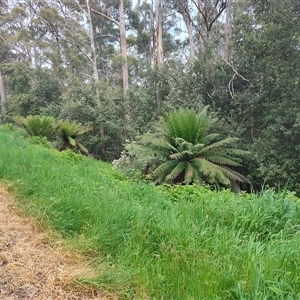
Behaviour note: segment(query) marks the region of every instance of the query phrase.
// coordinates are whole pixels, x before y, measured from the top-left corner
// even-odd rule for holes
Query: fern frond
[[[37,116],[39,115],[34,116],[30,115],[26,117],[26,118],[18,116],[12,118],[16,123],[20,125],[26,130],[29,135],[46,137],[49,138],[53,135],[56,129],[55,120],[53,117],[47,116]]]
[[[206,144],[206,145],[211,143],[214,140],[219,137],[219,134],[210,134],[203,136],[201,140],[201,143]]]
[[[218,155],[208,155],[204,158],[211,162],[220,165],[236,166],[240,166],[241,165],[237,162],[233,160],[226,157],[225,157]]]
[[[195,111],[191,110],[183,109],[173,112],[164,115],[163,119],[168,130],[167,136],[176,138],[179,137],[184,139],[188,142],[195,144],[198,143],[205,134],[208,128],[209,123],[210,123],[209,119],[207,115],[208,106],[202,110],[200,114],[197,115]]]
[[[213,163],[210,163],[204,159],[202,158],[196,158],[191,161],[191,162],[200,172],[206,176],[208,176],[211,172],[211,164]]]
[[[222,167],[207,160],[203,158],[202,159],[198,158],[197,158],[193,160],[193,162],[197,168],[198,166],[200,172],[205,176],[208,182],[213,183],[221,183],[225,185],[229,185],[230,183],[227,173],[223,172],[223,168]]]
[[[185,139],[181,138],[175,138],[175,145],[180,148],[184,149],[188,149],[192,147],[194,145],[191,143],[186,141]]]
[[[175,160],[182,160],[186,159],[185,160],[189,159],[193,157],[193,152],[188,150],[186,150],[184,151],[175,153],[170,155],[170,159]]]
[[[168,181],[169,181],[173,182],[185,169],[186,165],[185,162],[179,162],[176,166],[171,172],[171,173],[164,178]]]
[[[156,149],[168,151],[172,151],[177,152],[177,149],[167,141],[162,138],[157,137],[151,134],[146,134],[142,137],[141,142],[142,144],[151,148]]]
[[[249,151],[233,148],[225,148],[224,147],[223,152],[230,155],[239,156],[246,156],[250,154],[250,152]]]
[[[197,120],[197,128],[198,128],[196,137],[195,142],[195,143],[199,143],[199,142],[203,143],[203,141],[202,141],[206,134],[208,129],[209,129],[211,122],[212,122],[208,116],[208,110],[209,106],[205,106],[202,110],[198,115]]]
[[[193,178],[192,178],[194,183],[199,184],[203,184],[204,182],[203,174],[196,168],[193,167]],[[192,163],[191,164],[192,166]]]
[[[62,121],[64,122],[60,122],[59,126],[59,130],[62,137],[66,140],[69,138],[67,137],[71,137],[74,139],[80,135],[81,135],[91,130],[91,127],[87,126],[83,126],[83,125],[72,122],[66,121]]]
[[[171,173],[171,171],[175,168],[178,163],[177,161],[171,160],[172,161],[168,161],[162,164],[158,167],[152,172],[153,175],[156,180],[157,183],[161,183],[166,176]]]
[[[80,151],[81,152],[88,156],[90,155],[89,152],[86,147],[84,147],[81,143],[77,141],[76,144],[77,147]]]
[[[207,146],[203,148],[201,152],[204,152],[212,150],[218,148],[220,148],[226,145],[231,144],[234,142],[238,141],[240,139],[236,138],[226,138],[226,139],[216,142]]]
[[[192,150],[195,155],[199,153],[203,148],[205,145],[203,144],[195,144],[197,145],[193,145]]]
[[[218,168],[216,168],[215,171],[214,178],[216,179],[217,183],[220,183],[226,186],[230,186],[230,180],[223,171]]]
[[[241,182],[250,183],[249,179],[244,176],[238,172],[231,169],[223,166],[222,168],[224,173],[229,174],[226,176],[234,181],[238,181]]]

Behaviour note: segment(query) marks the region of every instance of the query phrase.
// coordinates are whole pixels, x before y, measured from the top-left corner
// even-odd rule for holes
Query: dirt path
[[[83,274],[89,270],[82,264],[83,259],[65,250],[60,246],[52,245],[46,237],[44,233],[39,230],[36,222],[17,213],[17,210],[13,203],[13,198],[8,194],[4,188],[0,186],[0,299],[3,300],[65,300],[72,299],[76,300],[83,299],[118,299],[112,295],[95,290],[84,288],[75,283],[75,279],[79,274]]]

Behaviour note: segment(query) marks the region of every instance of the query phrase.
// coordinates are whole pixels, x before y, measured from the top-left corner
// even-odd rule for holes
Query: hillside
[[[55,232],[62,237],[76,253],[80,252],[93,266],[93,275],[79,274],[76,281],[118,294],[118,299],[297,299],[300,295],[299,280],[300,238],[299,234],[300,214],[299,199],[292,193],[284,191],[276,193],[272,190],[266,190],[258,194],[242,194],[236,195],[227,190],[216,192],[204,187],[189,186],[167,187],[156,187],[149,183],[129,181],[116,171],[109,164],[76,155],[69,152],[61,152],[30,143],[22,137],[23,133],[8,127],[0,127],[0,180],[8,183],[17,196],[16,200],[22,211],[37,219],[44,228]]]

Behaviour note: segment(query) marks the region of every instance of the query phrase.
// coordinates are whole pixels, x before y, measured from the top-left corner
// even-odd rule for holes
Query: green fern
[[[191,184],[192,183],[200,184],[207,183],[228,186],[233,186],[233,182],[248,182],[247,178],[230,168],[235,167],[239,167],[241,161],[239,157],[248,154],[248,152],[232,147],[238,139],[230,137],[222,140],[216,141],[219,135],[214,133],[208,133],[208,129],[212,122],[208,116],[208,107],[206,107],[198,114],[192,110],[181,110],[168,113],[163,118],[159,131],[153,134],[149,133],[144,134],[139,141],[143,154],[145,158],[146,148],[151,153],[155,153],[160,160],[160,164],[152,171],[152,176],[155,182],[159,184],[163,182]]]
[[[207,113],[208,107],[205,107],[200,114],[197,115],[195,111],[182,109],[181,110],[172,112],[168,114],[165,114],[163,118],[165,127],[163,131],[164,131],[167,137],[181,138],[191,143],[196,144],[201,140],[203,135],[207,128],[210,124],[210,120],[207,117]]]
[[[62,140],[62,144],[60,148],[61,152],[63,150],[69,149],[88,155],[88,151],[82,144],[78,142],[77,138],[81,135],[87,132],[91,129],[90,127],[81,125],[76,123],[67,121],[64,121],[59,124],[59,132],[61,136]]]
[[[239,167],[241,160],[237,157],[249,154],[247,152],[230,146],[239,140],[231,137],[219,141],[215,141],[219,135],[215,133],[208,133],[208,129],[212,122],[208,116],[208,107],[205,107],[198,115],[192,110],[185,110],[183,109],[166,114],[163,118],[162,131],[163,135],[156,138],[152,145],[157,145],[162,149],[162,145],[168,144],[168,147],[164,147],[165,152],[164,157],[169,160],[174,160],[178,162],[177,167],[172,163],[173,169],[169,168],[159,168],[160,176],[156,178],[158,182],[163,181],[170,181],[177,182],[181,180],[186,184],[206,182],[231,186],[233,182],[248,182],[248,178],[229,168],[232,167]],[[151,135],[148,135],[148,141],[151,140]]]
[[[57,125],[55,124],[55,120],[53,117],[47,116],[34,116],[30,115],[26,117],[16,116],[12,118],[15,122],[24,128],[28,134],[32,136],[36,136],[45,137],[49,139],[54,135],[57,129]]]

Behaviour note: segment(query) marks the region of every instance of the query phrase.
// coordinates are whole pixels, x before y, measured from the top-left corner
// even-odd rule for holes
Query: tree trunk
[[[188,2],[187,0],[180,0],[179,7],[178,11],[182,16],[186,26],[188,32],[189,40],[190,52],[190,56],[189,60],[192,61],[193,61],[195,57],[194,44],[194,39],[192,29],[192,21],[190,15],[189,9]]]
[[[96,85],[98,84],[99,80],[97,64],[97,56],[95,44],[94,39],[94,33],[92,20],[91,13],[91,9],[89,1],[90,0],[86,0],[87,10],[87,15],[89,26],[89,33],[90,43],[92,54],[92,61],[91,59],[93,70],[94,78]]]
[[[120,46],[122,61],[122,70],[123,90],[124,96],[126,96],[129,88],[128,75],[127,51],[126,35],[125,22],[124,5],[123,0],[119,0],[119,22],[120,42]]]
[[[105,13],[93,9],[91,10],[92,12],[101,16],[109,21],[113,23],[117,26],[119,30],[120,40],[120,49],[122,60],[122,72],[123,88],[123,92],[126,96],[129,88],[128,70],[127,55],[126,29],[125,26],[125,21],[124,4],[123,0],[119,0],[119,7],[118,11],[119,15],[119,21],[111,17]]]
[[[1,69],[0,72],[0,97],[1,103],[0,101],[1,117],[1,123],[4,123],[4,108],[5,98],[5,94],[3,82],[2,78]]]
[[[163,61],[163,54],[162,35],[162,0],[156,0],[156,53],[156,64],[158,67],[162,65]]]
[[[229,55],[229,45],[231,37],[232,30],[231,26],[232,20],[231,1],[231,0],[226,1],[228,2],[226,10],[225,28],[225,38],[224,51],[224,55],[225,59],[228,59]]]
[[[229,0],[192,0],[197,9],[198,14],[199,26],[198,33],[199,31],[199,42],[200,48],[202,44],[202,51],[205,52],[209,47],[211,31],[213,26],[218,20],[223,12],[226,8]]]

